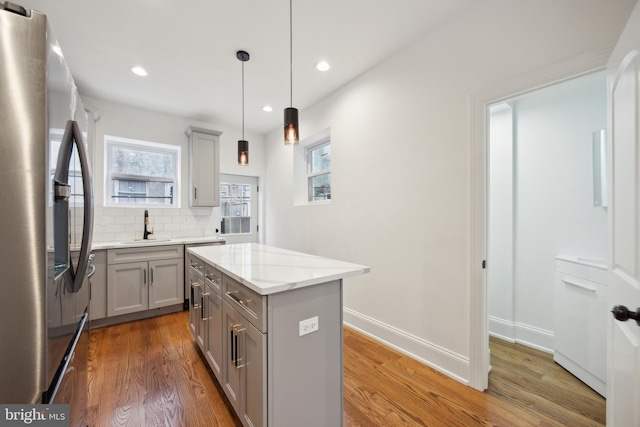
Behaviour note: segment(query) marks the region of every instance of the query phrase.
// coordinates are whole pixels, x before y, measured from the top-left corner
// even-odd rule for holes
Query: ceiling
[[[290,104],[289,2],[285,0],[191,0],[178,2],[166,0],[115,0],[111,1],[71,0],[13,0],[21,5],[46,13],[81,94],[198,120],[223,123],[240,128],[242,116],[242,64],[236,57],[236,50],[246,50],[252,57],[245,64],[245,130],[264,134],[282,126],[283,109]],[[301,111],[323,98],[464,8],[480,0],[293,0],[293,105]],[[129,70],[134,65],[143,66],[148,72],[148,77],[138,77]],[[324,73],[314,67],[319,60],[327,60],[332,68]],[[274,108],[270,114],[261,110],[265,104]]]

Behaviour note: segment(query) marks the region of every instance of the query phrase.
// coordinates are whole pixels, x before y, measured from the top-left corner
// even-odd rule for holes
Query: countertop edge
[[[158,241],[154,242],[152,238],[150,241],[136,243],[135,241],[127,242],[96,242],[92,243],[92,250],[122,249],[129,248],[135,248],[177,245],[202,244],[213,243],[219,243],[217,242],[225,243],[226,239],[215,236],[210,237],[178,238]]]
[[[303,288],[355,276],[361,275],[370,272],[370,268],[368,267],[358,270],[353,270],[301,281],[274,286],[267,288],[263,288],[215,263],[205,260],[207,262],[215,267],[230,277],[234,279],[255,292],[263,296],[276,294],[281,292]]]
[[[270,248],[281,250],[303,256],[323,259],[338,262],[343,265],[340,267],[335,267],[334,272],[327,274],[301,280],[264,287],[257,284],[230,269],[225,265],[218,262],[198,251],[206,247],[189,248],[188,252],[193,254],[201,258],[208,264],[218,269],[223,273],[242,284],[253,291],[263,296],[275,294],[282,292],[316,285],[368,273],[371,271],[371,267],[346,262],[305,253],[286,250],[265,245],[259,245]],[[224,245],[229,249],[235,245]]]

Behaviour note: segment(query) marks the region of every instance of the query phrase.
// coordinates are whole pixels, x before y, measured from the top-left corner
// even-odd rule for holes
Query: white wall
[[[606,258],[607,218],[605,209],[593,206],[592,133],[606,126],[606,76],[601,72],[556,85],[525,95],[512,102],[515,127],[510,143],[514,144],[513,155],[508,147],[494,146],[493,134],[512,133],[511,123],[492,114],[491,127],[491,178],[490,184],[489,293],[490,333],[548,351],[552,351],[554,332],[554,257],[560,253],[579,256]],[[503,187],[510,182],[514,184],[513,193],[509,194]],[[505,271],[511,271],[510,282],[506,276]],[[510,169],[515,161],[515,171]]]
[[[489,323],[489,330],[491,334],[506,339],[515,340],[513,279],[514,271],[513,255],[514,251],[514,156],[513,109],[510,104],[504,103],[491,108],[490,114],[489,137],[489,201],[488,262],[487,270]]]
[[[268,244],[369,265],[372,273],[346,280],[344,291],[345,320],[466,383],[469,377],[469,268],[470,234],[469,167],[469,96],[508,79],[613,43],[625,22],[634,1],[603,2],[598,0],[516,2],[508,0],[487,0],[447,22],[317,104],[300,112],[301,133],[304,137],[326,128],[331,128],[332,152],[332,202],[321,206],[293,206],[292,183],[292,149],[283,145],[280,128],[266,137],[267,190],[266,240]]]
[[[209,123],[147,110],[90,97],[83,96],[82,101],[99,111],[100,118],[96,125],[95,144],[93,148],[93,162],[95,201],[94,242],[130,240],[142,237],[144,208],[123,208],[104,207],[104,135],[108,135],[181,146],[181,208],[157,208],[149,209],[150,225],[154,227],[157,238],[198,237],[215,235],[215,229],[220,227],[219,208],[189,208],[188,203],[188,158],[188,139],[185,133],[187,126],[192,125],[223,132],[220,138],[220,173],[256,176],[263,180],[265,171],[264,136],[245,132],[246,139],[250,141],[250,165],[240,167],[237,163],[237,140],[241,138],[241,130],[221,123]]]

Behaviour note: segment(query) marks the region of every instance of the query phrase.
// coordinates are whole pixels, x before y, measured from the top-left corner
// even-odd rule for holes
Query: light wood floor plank
[[[551,356],[533,349],[492,339],[490,343],[492,355],[492,370],[489,390],[483,393],[472,389],[416,361],[353,330],[344,327],[344,412],[345,427],[416,426],[603,426],[605,421],[605,400],[554,362]],[[93,427],[147,426],[160,427],[241,427],[240,422],[191,337],[188,327],[188,312],[183,312],[92,330],[90,336],[89,367],[89,425]]]

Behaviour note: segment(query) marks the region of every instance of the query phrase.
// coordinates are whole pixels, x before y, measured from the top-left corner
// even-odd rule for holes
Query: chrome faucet
[[[148,231],[147,227],[149,223],[148,214],[148,210],[145,210],[144,213],[144,228],[143,239],[148,239],[148,236],[154,233],[154,230]]]

